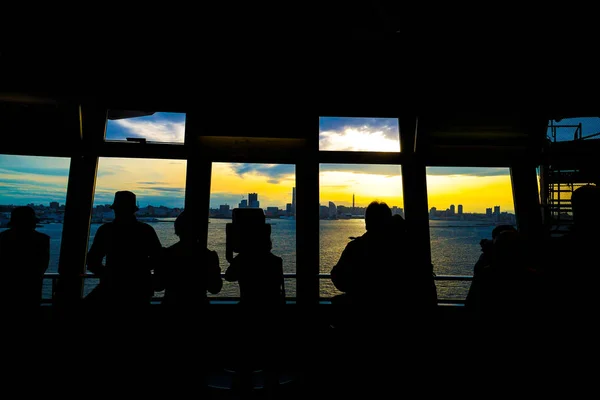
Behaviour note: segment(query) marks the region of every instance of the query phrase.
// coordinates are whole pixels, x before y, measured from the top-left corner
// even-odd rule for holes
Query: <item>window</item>
[[[600,117],[585,117],[583,118],[566,118],[559,121],[551,120],[548,122],[547,137],[551,142],[569,141],[581,139],[600,139]]]
[[[47,273],[57,273],[62,237],[62,233],[70,160],[66,158],[29,156],[0,155],[0,231],[7,230],[6,224],[9,220],[12,209],[17,206],[31,206],[35,211],[36,215],[39,220],[37,230],[50,236],[50,260]],[[42,298],[46,300],[52,298],[51,280],[45,279],[43,285]]]
[[[295,209],[295,165],[283,164],[213,163],[212,168],[208,237],[208,248],[218,252],[222,272],[225,272],[229,264],[226,258],[225,246],[226,242],[226,224],[231,222],[232,209],[250,207],[263,209],[266,217],[266,223],[271,225],[272,253],[283,259],[284,274],[296,274],[296,232]],[[221,297],[239,297],[239,288],[236,282],[225,282],[220,294],[208,296]],[[296,297],[295,279],[285,279],[286,297]]]
[[[365,224],[364,215],[366,207],[374,200],[384,202],[392,209],[392,213],[404,216],[402,190],[401,167],[396,165],[350,164],[320,164],[320,274],[329,274],[339,259],[341,254],[351,237],[356,237],[365,233]],[[329,298],[340,293],[333,285],[329,279],[322,279],[320,283],[320,297]]]
[[[496,224],[510,224],[516,226],[510,172],[508,168],[437,167],[427,167],[427,183],[431,248],[432,261],[436,275],[459,275],[472,276],[473,268],[481,253],[480,239],[491,239],[491,233]],[[436,283],[439,299],[464,300],[470,286],[470,281],[438,281]]]
[[[150,142],[184,143],[185,121],[186,117],[186,113],[158,112],[142,112],[132,111],[110,110],[108,114],[108,119],[106,129],[106,140],[121,141],[131,140],[136,141],[144,140]]]
[[[186,160],[152,159],[101,158],[99,160],[88,248],[92,245],[97,228],[103,223],[114,220],[114,213],[109,206],[113,203],[115,191],[126,190],[135,193],[139,209],[136,214],[137,219],[148,223],[154,228],[163,247],[167,247],[177,242],[178,238],[174,232],[174,221],[183,209],[185,197]],[[86,295],[97,283],[97,279],[87,279],[84,291]]]
[[[345,117],[319,117],[319,150],[356,151],[391,152],[399,152],[400,148],[399,127],[397,118],[367,118]]]

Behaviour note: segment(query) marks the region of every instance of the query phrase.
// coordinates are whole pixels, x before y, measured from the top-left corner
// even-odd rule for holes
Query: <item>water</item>
[[[491,238],[492,224],[479,224],[473,221],[440,221],[430,220],[431,249],[434,272],[439,275],[472,275],[473,267],[481,253],[479,242],[482,238]],[[350,220],[320,220],[320,273],[329,273],[349,240],[349,236],[359,236],[364,233],[364,219],[352,219]],[[271,224],[272,233],[273,253],[283,258],[284,273],[296,273],[296,221],[274,219],[266,221]],[[229,264],[225,257],[225,224],[232,221],[227,219],[210,219],[208,230],[208,247],[218,252],[221,269],[224,273]],[[58,272],[58,263],[63,224],[44,224],[37,230],[50,236],[51,256],[48,272]],[[449,281],[437,281],[438,298],[464,300],[471,282]],[[177,242],[178,238],[174,233],[173,218],[166,218],[158,222],[149,223],[155,230],[163,246],[167,247]],[[240,293],[236,283],[224,282],[223,290],[214,297],[237,297]],[[326,278],[320,281],[320,293],[322,297],[329,297],[339,293]],[[295,279],[286,279],[286,293],[290,296],[296,296]],[[89,292],[98,282],[94,279],[87,279],[85,293]],[[92,223],[90,231],[90,247],[99,225]],[[44,286],[43,296],[48,299],[51,295],[49,279]]]

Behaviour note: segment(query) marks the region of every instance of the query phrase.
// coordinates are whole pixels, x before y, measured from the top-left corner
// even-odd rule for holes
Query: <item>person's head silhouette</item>
[[[198,235],[199,231],[197,226],[194,222],[192,216],[184,211],[176,218],[174,225],[175,233],[180,239],[185,241],[198,239]]]
[[[388,205],[384,202],[374,201],[370,203],[365,212],[365,224],[367,232],[381,232],[387,228],[392,221],[392,215],[391,210]]]
[[[576,226],[598,228],[597,224],[599,223],[600,217],[597,209],[600,205],[600,187],[593,185],[585,185],[575,190],[571,196],[571,200],[573,215],[573,220]]]
[[[7,225],[10,228],[21,231],[34,230],[38,221],[34,209],[28,206],[21,206],[13,209],[11,213],[11,218]]]
[[[528,261],[527,244],[524,237],[515,229],[506,229],[497,234],[494,240],[493,246],[494,250],[493,254],[494,260],[494,264],[502,265],[506,268],[516,268],[524,264]]]
[[[502,233],[506,231],[515,232],[517,232],[517,230],[513,225],[503,224],[501,225],[497,225],[492,231],[492,239],[493,241]]]
[[[116,191],[113,203],[110,207],[115,213],[115,218],[125,217],[130,215],[134,215],[139,209],[136,204],[136,196],[133,192],[127,191]]]

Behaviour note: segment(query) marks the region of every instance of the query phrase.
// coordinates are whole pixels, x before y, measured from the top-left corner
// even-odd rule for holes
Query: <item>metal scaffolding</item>
[[[582,186],[595,183],[593,177],[586,169],[571,161],[565,161],[560,151],[552,152],[552,148],[558,145],[557,134],[559,129],[573,130],[573,137],[572,141],[579,145],[584,140],[599,135],[582,136],[582,122],[575,125],[558,125],[552,120],[548,124],[549,131],[546,151],[550,155],[540,167],[540,191],[544,225],[550,236],[560,236],[569,231],[573,221],[571,198],[573,191]]]

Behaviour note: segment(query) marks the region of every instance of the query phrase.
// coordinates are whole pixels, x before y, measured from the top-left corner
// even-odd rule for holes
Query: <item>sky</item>
[[[186,160],[100,158],[95,192],[94,205],[111,204],[116,190],[130,190],[136,193],[140,207],[152,206],[184,207]],[[465,212],[485,212],[486,208],[499,205],[502,211],[513,212],[514,208],[508,168],[427,167],[427,185],[429,206],[444,210],[452,204],[462,204]],[[212,209],[226,203],[232,208],[251,193],[257,193],[261,207],[274,206],[284,209],[286,204],[292,202],[292,191],[295,184],[295,165],[275,164],[213,163],[210,204]],[[320,203],[327,206],[330,200],[337,205],[351,206],[354,193],[356,206],[365,207],[373,200],[385,201],[388,205],[403,207],[401,167],[388,165],[320,164]],[[48,204],[52,201],[65,202],[67,181],[70,161],[66,158],[0,155],[0,205]],[[380,118],[364,118],[320,117],[319,142],[321,151],[333,150],[400,151],[398,123],[396,119]],[[127,137],[145,137],[148,141],[183,142],[186,115],[177,113],[156,113],[149,116],[107,121],[106,140],[123,140]],[[572,124],[583,121],[583,136],[600,132],[600,118],[560,121],[559,125]],[[574,130],[559,129],[559,140],[568,140]]]

